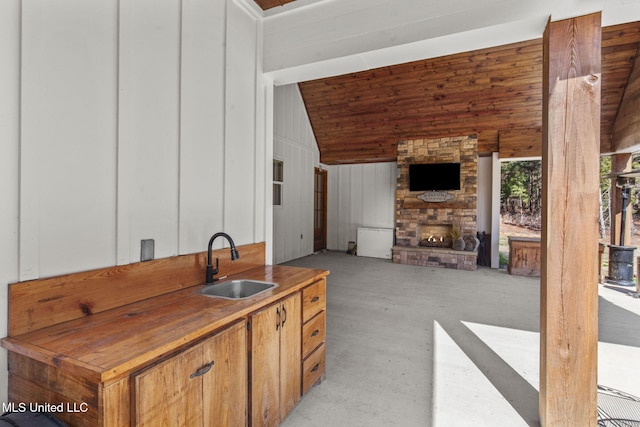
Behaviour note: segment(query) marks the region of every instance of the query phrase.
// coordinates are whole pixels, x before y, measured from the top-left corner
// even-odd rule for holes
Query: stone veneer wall
[[[397,163],[399,170],[396,192],[396,246],[418,247],[419,240],[417,234],[418,226],[422,224],[445,225],[457,224],[461,228],[462,234],[476,234],[477,210],[477,196],[478,174],[477,135],[470,136],[402,141],[398,143],[397,154]],[[439,162],[461,162],[461,181],[460,190],[448,191],[454,198],[446,202],[424,202],[416,197],[424,192],[409,192],[409,164],[416,163],[437,163]]]
[[[393,253],[392,259],[394,263],[431,267],[437,267],[473,271],[477,270],[477,252],[463,251],[455,251],[451,249],[433,248],[416,248],[395,246],[392,251]]]

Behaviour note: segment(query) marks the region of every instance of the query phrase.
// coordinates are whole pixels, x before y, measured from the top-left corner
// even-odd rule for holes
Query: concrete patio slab
[[[474,272],[393,264],[387,260],[351,256],[340,252],[330,251],[292,261],[286,264],[330,269],[327,286],[327,378],[321,385],[314,387],[283,423],[284,427],[367,426],[538,426],[539,322],[539,279],[511,276],[504,271],[481,268]],[[640,397],[640,300],[598,284],[599,300],[599,383]]]

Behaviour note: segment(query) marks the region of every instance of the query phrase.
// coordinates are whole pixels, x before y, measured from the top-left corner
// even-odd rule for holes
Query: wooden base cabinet
[[[298,292],[249,316],[250,328],[250,425],[254,427],[268,427],[277,426],[298,403],[301,396],[301,362],[300,358],[301,344],[301,296]]]
[[[244,427],[247,421],[246,322],[242,321],[230,327],[176,355],[135,375],[133,378],[134,426],[213,426]]]
[[[306,394],[311,387],[324,379],[325,373],[325,351],[326,329],[326,280],[322,279],[302,289],[302,294],[303,304],[302,311],[303,327],[301,360],[302,358],[302,395]]]
[[[46,404],[65,407],[56,416],[72,427],[190,426],[246,427],[251,421],[254,426],[277,426],[301,399],[303,385],[314,384],[324,371],[324,317],[316,317],[324,308],[324,279],[329,271],[296,267],[254,265],[264,259],[264,243],[231,269],[232,276],[277,282],[280,286],[262,296],[239,302],[207,297],[200,294],[201,268],[207,253],[190,255],[13,284],[9,286],[11,335],[0,341],[8,356],[8,403],[17,405]],[[37,316],[27,316],[23,313],[41,313]],[[229,252],[220,250],[220,257]]]

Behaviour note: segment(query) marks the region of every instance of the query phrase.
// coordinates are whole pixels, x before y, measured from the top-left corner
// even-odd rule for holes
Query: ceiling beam
[[[634,65],[624,92],[616,118],[613,127],[612,145],[614,153],[633,152],[640,150],[640,114],[637,113],[640,111],[640,56],[636,54]]]

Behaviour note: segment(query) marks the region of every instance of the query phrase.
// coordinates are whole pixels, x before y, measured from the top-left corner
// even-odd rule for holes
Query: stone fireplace
[[[476,251],[458,251],[452,249],[451,230],[456,227],[462,236],[476,236],[477,195],[477,136],[471,136],[403,141],[398,143],[397,162],[399,172],[396,190],[396,245],[393,249],[393,261],[399,263],[471,270],[476,270],[477,256]],[[409,165],[416,163],[438,163],[441,162],[460,162],[460,190],[446,191],[445,201],[424,201],[420,197],[425,192],[409,191]]]

